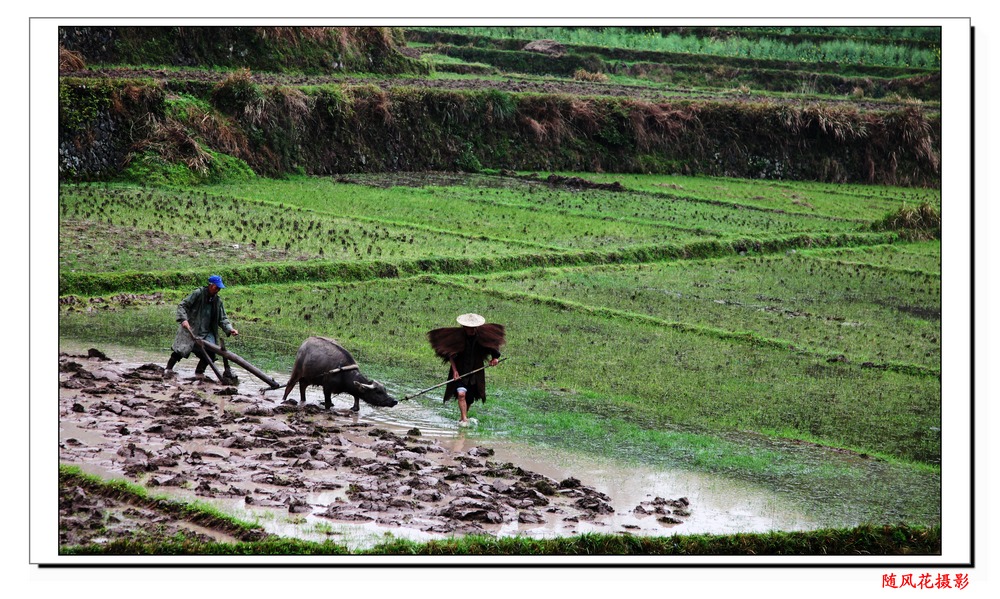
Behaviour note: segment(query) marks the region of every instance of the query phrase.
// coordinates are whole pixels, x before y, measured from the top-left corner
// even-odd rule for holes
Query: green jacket
[[[209,294],[207,286],[197,288],[180,303],[176,312],[176,321],[180,323],[187,320],[195,334],[200,338],[209,338],[214,343],[218,343],[218,331],[219,325],[229,336],[234,328],[226,315],[221,297],[217,294],[213,297]],[[180,353],[187,357],[194,348],[194,342],[192,338],[183,327],[179,327],[172,346],[172,350]]]

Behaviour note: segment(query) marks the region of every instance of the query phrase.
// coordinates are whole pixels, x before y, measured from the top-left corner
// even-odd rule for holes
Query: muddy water
[[[749,488],[744,484],[722,478],[683,472],[666,472],[649,469],[625,468],[618,464],[547,450],[543,460],[525,459],[525,455],[538,452],[537,448],[491,441],[487,444],[496,451],[495,457],[501,461],[512,461],[522,467],[559,480],[574,476],[611,497],[615,513],[594,522],[581,521],[570,523],[556,517],[539,524],[510,523],[485,528],[497,536],[523,536],[537,538],[565,536],[590,532],[603,533],[625,532],[655,536],[678,534],[755,532],[805,530],[820,526],[793,504],[764,489]],[[416,541],[439,539],[449,536],[375,523],[331,524],[329,520],[311,515],[289,518],[283,510],[249,509],[241,501],[215,500],[226,512],[263,526],[269,533],[320,541],[329,538],[353,548],[369,547],[391,536]],[[691,516],[680,525],[661,524],[654,516],[638,516],[631,510],[642,502],[648,502],[657,497],[687,497],[692,505]],[[346,497],[344,489],[307,495],[309,504],[326,505]],[[469,440],[465,433],[458,433],[442,444],[459,451]]]
[[[500,463],[508,462],[558,481],[572,477],[608,496],[615,512],[593,519],[570,520],[547,514],[542,522],[520,523],[516,520],[482,527],[489,534],[546,537],[595,532],[653,535],[784,531],[817,528],[820,522],[787,497],[750,484],[708,474],[628,465],[612,460],[519,443],[508,439],[480,439],[473,429],[459,429],[454,421],[416,401],[404,402],[391,409],[377,409],[362,403],[359,414],[344,413],[354,400],[347,396],[334,397],[335,414],[328,416],[343,426],[371,424],[402,436],[417,427],[423,439],[454,455],[465,454],[474,447],[488,447],[496,453],[489,460]],[[331,539],[353,548],[371,546],[389,536],[424,541],[450,535],[424,531],[419,516],[403,526],[395,523],[333,521],[310,513],[292,515],[286,507],[249,506],[241,497],[212,499],[211,503],[238,517],[259,524],[271,533],[313,540]],[[120,451],[121,441],[111,442],[86,414],[78,420],[60,420],[60,442],[74,440],[84,448],[77,453],[85,471],[109,478],[120,478],[113,465],[115,451]],[[238,469],[245,455],[219,446],[217,438],[193,438],[183,443],[186,452],[198,452],[205,460],[225,463],[225,468]],[[690,503],[690,514],[680,524],[664,524],[654,515],[637,512],[635,508],[659,498],[686,498]],[[304,501],[313,506],[327,506],[339,501],[349,502],[346,488],[325,470],[314,470],[309,476],[314,480],[330,479],[329,489],[307,493]],[[284,390],[272,390],[245,371],[238,370],[240,394],[259,398],[262,404],[278,406]],[[128,348],[101,346],[100,351],[132,368],[147,362],[162,363],[166,356],[138,352]],[[191,500],[206,501],[187,488],[172,486],[155,488],[154,492]],[[203,383],[185,380],[192,375],[193,359],[181,364],[177,373],[185,386],[198,389]],[[88,347],[63,341],[59,350],[69,353],[86,353]],[[307,390],[307,403],[322,405],[322,393],[317,387]],[[354,446],[351,455],[368,460],[377,456],[373,450]],[[212,396],[220,416],[228,409],[226,395]],[[256,481],[252,487],[278,495],[286,490]],[[268,373],[281,383],[288,378],[286,373]],[[144,448],[156,452],[165,448],[148,443]]]
[[[818,527],[818,523],[791,501],[765,489],[716,475],[687,471],[646,468],[613,460],[578,454],[555,448],[521,444],[511,440],[491,438],[484,442],[496,452],[492,459],[501,462],[510,462],[557,480],[575,477],[611,497],[615,513],[599,523],[581,522],[571,530],[562,522],[553,522],[544,527],[500,529],[501,533],[541,536],[626,529],[636,533],[669,534],[675,530],[684,534],[752,532],[801,530]],[[417,425],[424,434],[438,436],[442,444],[458,454],[481,442],[471,430],[458,428],[453,420],[447,420],[423,406],[401,404],[391,410],[372,411],[367,417],[385,428],[403,431]],[[682,525],[663,525],[651,517],[638,517],[632,513],[633,507],[657,497],[686,497],[696,509]],[[423,422],[434,427],[425,429]]]
[[[377,423],[380,427],[402,435],[417,427],[424,437],[434,438],[445,448],[457,454],[463,453],[478,445],[485,444],[495,451],[493,461],[513,463],[556,480],[575,477],[611,497],[615,513],[597,522],[567,523],[554,518],[542,525],[513,524],[492,529],[496,534],[540,537],[627,530],[637,534],[681,534],[755,532],[805,530],[819,527],[819,522],[803,513],[801,506],[788,499],[764,488],[716,475],[688,471],[647,468],[548,447],[543,448],[506,439],[477,439],[474,430],[459,428],[453,417],[445,417],[418,401],[406,401],[390,409],[379,409],[362,403],[356,420]],[[697,509],[680,525],[664,525],[651,516],[639,517],[632,512],[634,507],[656,497],[687,498]],[[322,392],[317,386],[307,389],[307,403],[323,403]],[[342,493],[315,495],[315,503],[328,503]],[[264,390],[266,386],[256,379],[244,382],[242,375],[240,384]],[[344,407],[343,402],[353,402],[349,395],[334,399],[334,407]],[[276,389],[264,393],[278,401],[285,392]],[[280,374],[268,373],[281,383],[287,378]]]

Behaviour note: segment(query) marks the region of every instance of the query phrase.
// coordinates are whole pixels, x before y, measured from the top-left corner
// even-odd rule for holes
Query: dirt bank
[[[577,532],[577,525],[600,526],[614,515],[611,498],[573,476],[558,481],[513,463],[495,461],[493,449],[472,443],[453,445],[415,429],[395,431],[339,407],[352,403],[337,397],[333,411],[326,411],[318,404],[280,403],[281,391],[262,393],[262,387],[239,370],[240,382],[234,387],[196,378],[182,368],[176,377],[165,377],[161,364],[131,364],[108,359],[97,349],[84,354],[60,354],[60,461],[104,476],[138,482],[154,493],[267,512],[280,518],[309,518],[332,525],[368,523],[411,537],[428,538],[467,533],[536,535],[541,531]],[[210,521],[190,522],[174,510],[159,509],[156,501],[134,506],[79,485],[62,488],[60,507],[61,546],[153,534],[165,539],[178,532],[199,538],[233,541],[233,532]],[[636,520],[665,534],[692,514],[687,498],[649,497],[632,508]],[[608,524],[606,532],[627,532],[638,524]]]
[[[662,88],[606,82],[595,82],[510,76],[499,79],[478,78],[440,79],[412,76],[401,78],[387,78],[375,76],[361,78],[348,75],[315,75],[254,72],[251,77],[255,84],[273,86],[314,86],[336,84],[352,86],[373,85],[387,91],[396,87],[459,91],[495,90],[508,93],[554,94],[586,97],[593,96],[625,97],[651,101],[665,101],[673,99],[700,100],[714,100],[743,103],[760,102],[763,96],[754,97],[725,90],[720,91],[680,87]],[[230,76],[230,72],[199,69],[149,69],[125,67],[104,68],[96,67],[73,71],[60,71],[62,77],[104,79],[140,79],[160,81],[165,85],[174,85],[183,82],[217,85]],[[883,110],[897,106],[905,106],[904,102],[868,101],[855,99],[823,98],[824,104],[851,106],[861,110]],[[777,104],[802,105],[801,97],[766,96],[767,102]]]

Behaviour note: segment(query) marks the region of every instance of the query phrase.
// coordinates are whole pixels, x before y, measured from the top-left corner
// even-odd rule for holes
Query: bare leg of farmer
[[[466,399],[466,389],[461,387],[457,391],[457,401],[460,411],[460,415],[459,426],[467,426],[468,422],[467,413],[468,407]]]

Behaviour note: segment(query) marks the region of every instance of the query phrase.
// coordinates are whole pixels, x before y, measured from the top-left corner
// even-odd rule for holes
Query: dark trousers
[[[195,347],[194,354],[200,358],[194,373],[203,375],[210,362],[203,357],[198,355],[202,351],[213,363],[216,359],[216,354],[212,351],[205,348],[199,348]],[[172,369],[173,367],[179,360],[183,359],[183,354],[173,351],[167,365],[167,369]]]

